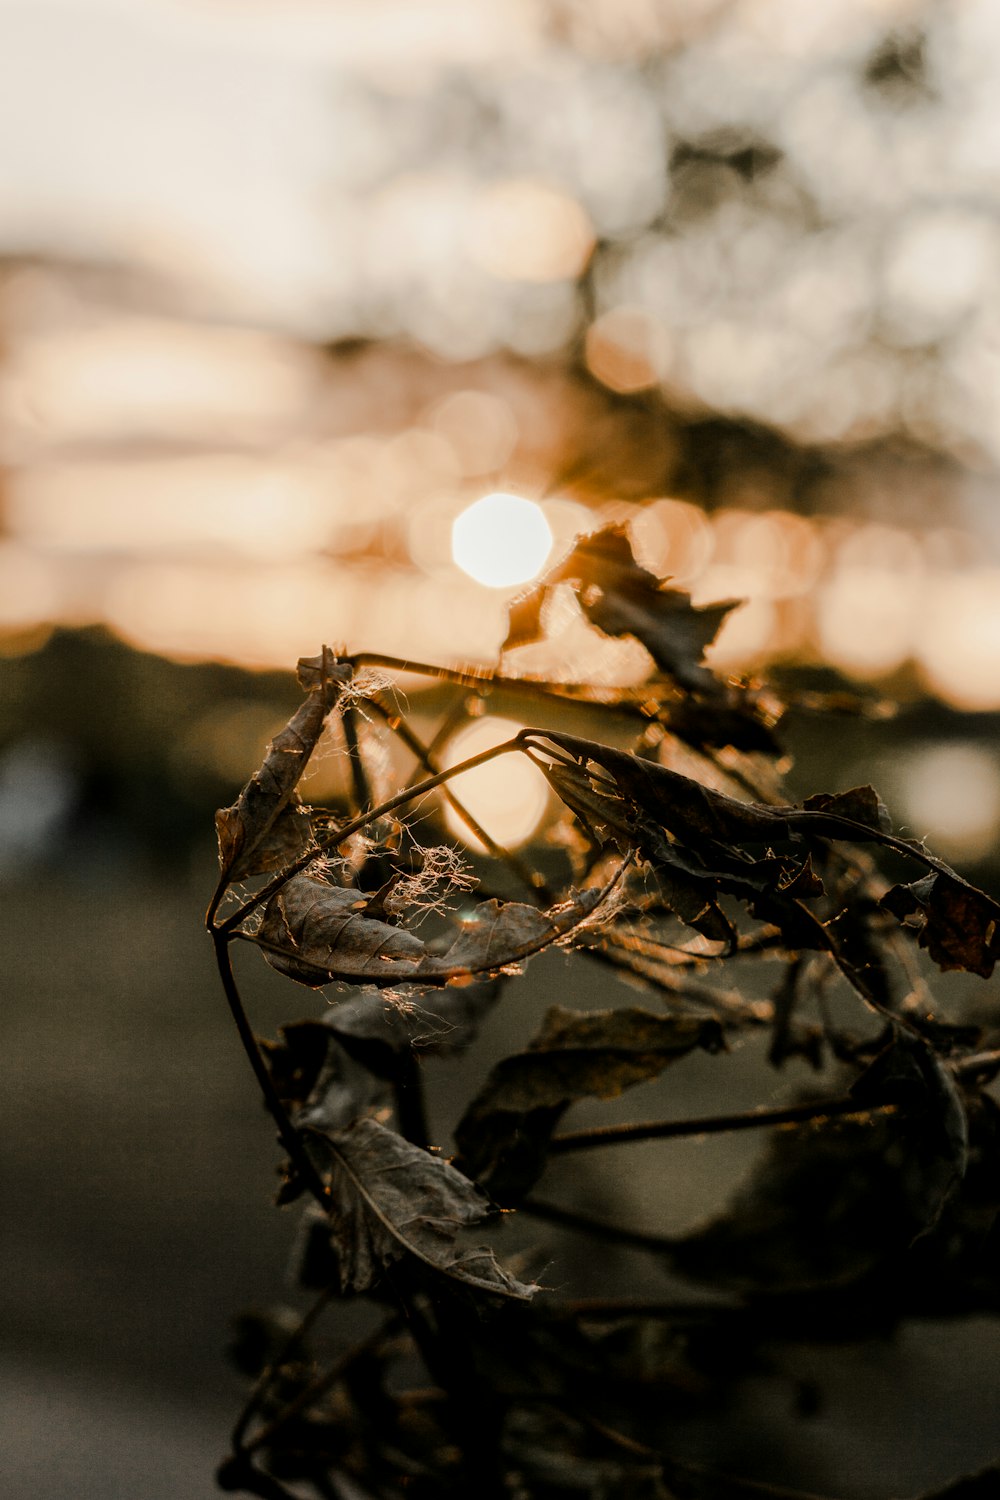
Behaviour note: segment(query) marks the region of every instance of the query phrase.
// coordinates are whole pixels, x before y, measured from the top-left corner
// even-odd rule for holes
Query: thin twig
[[[304,1339],[328,1303],[335,1290],[335,1286],[329,1285],[319,1296],[300,1319],[295,1329],[285,1340],[278,1354],[266,1364],[254,1384],[234,1427],[231,1441],[234,1451],[243,1447],[243,1438],[250,1421],[261,1402],[276,1373],[289,1359],[293,1351]]]
[[[551,904],[552,894],[538,875],[513,852],[496,841],[463,803],[449,786],[441,789],[446,800],[473,835],[479,839],[492,857],[508,865],[524,886],[546,904]],[[366,700],[385,720],[392,732],[398,735],[417,760],[427,775],[436,775],[441,769],[434,759],[433,746],[425,745],[407,723],[405,718],[374,699]]]
[[[510,740],[484,751],[453,767],[448,768],[408,788],[355,818],[322,839],[281,871],[213,930],[226,936],[233,932],[252,912],[265,903],[292,878],[303,870],[328,849],[337,847],[352,835],[398,807],[413,801],[458,775],[509,752],[522,750],[521,732]]]
[[[329,1208],[329,1191],[307,1152],[300,1134],[292,1123],[276,1089],[243,1005],[231,964],[228,938],[220,928],[216,928],[212,935],[221,980],[228,1004],[244,1049],[260,1088],[266,1105],[277,1128],[280,1140],[301,1180],[324,1210]]]
[[[947,1064],[956,1075],[963,1077],[983,1072],[994,1072],[1000,1069],[1000,1050],[987,1050]]]
[[[804,1124],[834,1116],[867,1118],[874,1114],[892,1114],[899,1110],[896,1104],[866,1106],[850,1095],[827,1100],[782,1107],[753,1109],[745,1112],[692,1118],[678,1121],[661,1121],[626,1123],[595,1127],[554,1136],[549,1144],[549,1152],[554,1154],[651,1139],[665,1139],[697,1136],[773,1126]]]
[[[400,1314],[394,1313],[370,1335],[345,1353],[328,1369],[300,1390],[289,1404],[245,1445],[238,1442],[234,1433],[234,1448],[245,1454],[256,1452],[270,1444],[276,1432],[339,1382],[355,1362],[379,1347],[382,1342],[393,1334],[401,1321]],[[336,1288],[331,1288],[324,1295],[325,1300]]]

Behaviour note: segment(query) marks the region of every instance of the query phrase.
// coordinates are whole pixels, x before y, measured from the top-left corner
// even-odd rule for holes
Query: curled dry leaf
[[[309,812],[299,805],[295,790],[319,738],[327,716],[351,679],[351,666],[338,662],[332,652],[325,647],[315,673],[317,680],[308,697],[268,747],[263,764],[244,787],[236,803],[215,813],[220,863],[224,875],[232,882],[278,869],[305,851],[312,839]]]
[[[479,1224],[494,1212],[485,1194],[445,1160],[409,1142],[369,1117],[340,1130],[315,1135],[328,1151],[331,1164],[331,1206],[328,1216],[330,1242],[343,1292],[368,1292],[380,1281],[387,1267],[410,1255],[435,1271],[481,1292],[522,1300],[530,1298],[537,1288],[521,1282],[501,1267],[489,1247],[462,1250],[456,1241],[461,1230]]]
[[[968,1158],[968,1129],[963,1101],[953,1078],[924,1041],[897,1026],[891,1041],[853,1086],[860,1110],[895,1103],[899,1113],[817,1120],[811,1127],[773,1132],[768,1151],[724,1213],[679,1241],[672,1253],[677,1268],[696,1280],[768,1295],[845,1287],[874,1275],[898,1276],[900,1259],[916,1240],[932,1231],[963,1178]]]
[[[690,690],[717,687],[712,671],[700,663],[705,648],[714,638],[727,614],[737,606],[737,600],[695,608],[688,593],[669,587],[636,563],[625,527],[613,525],[580,539],[566,557],[546,574],[542,582],[511,605],[509,629],[503,648],[507,651],[541,638],[541,610],[547,591],[564,581],[574,585],[584,611],[592,623],[607,634],[618,637],[629,635],[641,641],[662,671]]]
[[[347,1051],[381,1076],[393,1075],[398,1056],[413,1051],[423,1056],[457,1056],[467,1049],[476,1037],[480,1023],[498,999],[504,981],[497,979],[448,989],[429,1003],[419,1004],[409,999],[405,1002],[371,993],[361,993],[331,1008],[318,1024],[334,1033]]]
[[[520,903],[482,902],[444,954],[435,953],[412,931],[367,914],[375,897],[355,889],[332,886],[305,874],[292,877],[270,900],[255,938],[269,964],[311,988],[342,980],[351,984],[440,986],[463,985],[500,973],[564,938],[594,913],[609,889],[587,889],[546,912]]]
[[[708,843],[739,854],[744,844],[767,844],[796,834],[886,844],[921,858],[922,847],[892,837],[887,811],[874,789],[865,785],[837,795],[817,794],[800,807],[743,801],[637,755],[556,730],[533,731],[524,737],[529,751],[546,772],[554,770],[552,752],[546,750],[545,740],[572,756],[594,789],[610,799],[619,798],[627,805],[619,811],[619,822],[627,813],[628,805],[640,809],[677,839],[693,846]],[[546,764],[539,758],[547,753],[551,762]],[[559,780],[550,778],[559,792]]]
[[[936,872],[908,885],[896,885],[882,899],[882,906],[906,924],[917,926],[919,943],[942,970],[961,969],[989,979],[1000,956],[1000,904],[955,874]]]
[[[969,1129],[964,1100],[953,1075],[924,1038],[895,1025],[892,1039],[855,1083],[851,1092],[861,1101],[874,1103],[897,1102],[912,1117],[908,1128],[919,1141],[919,1170],[912,1174],[911,1196],[917,1217],[921,1220],[917,1233],[925,1233],[937,1223],[943,1209],[964,1178],[969,1158]]]
[[[717,1020],[683,1016],[664,1016],[637,1008],[582,1013],[556,1005],[548,1011],[542,1029],[526,1050],[500,1061],[458,1125],[455,1136],[463,1169],[483,1183],[497,1200],[508,1205],[521,1199],[542,1173],[551,1133],[569,1104],[586,1097],[611,1099],[635,1084],[655,1078],[673,1062],[699,1047],[712,1051],[723,1048],[722,1030]]]

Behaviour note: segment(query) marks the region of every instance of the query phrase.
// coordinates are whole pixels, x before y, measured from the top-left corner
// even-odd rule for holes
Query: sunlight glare
[[[507,848],[518,848],[530,838],[543,818],[548,801],[547,785],[539,771],[522,755],[508,754],[458,777],[450,784],[458,798],[486,832]],[[522,725],[492,715],[471,720],[450,740],[442,757],[442,766],[451,767],[514,736]],[[483,845],[449,804],[445,802],[445,816],[448,829],[476,852],[485,852]]]
[[[461,512],[455,520],[452,529],[452,553],[455,563],[474,580],[490,587],[503,588],[525,583],[536,577],[545,566],[553,547],[553,532],[539,504],[511,494],[496,492],[482,498]]]

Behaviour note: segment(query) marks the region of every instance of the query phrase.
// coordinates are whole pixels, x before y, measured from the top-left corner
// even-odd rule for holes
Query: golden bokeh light
[[[630,394],[656,386],[668,369],[671,351],[669,333],[664,325],[641,307],[618,306],[599,316],[588,328],[585,339],[585,358],[589,370],[603,384],[616,393]]]
[[[544,184],[525,179],[513,179],[490,185],[475,206],[468,234],[469,252],[477,263],[500,280],[547,282],[576,278],[582,272],[592,252],[595,240],[593,228],[583,208],[574,198]]]
[[[984,567],[936,577],[922,598],[915,652],[921,677],[932,692],[957,708],[968,711],[986,711],[1000,709],[1000,568]]]
[[[973,741],[964,740],[920,745],[906,756],[900,769],[900,800],[910,835],[927,839],[934,850],[951,859],[976,859],[988,855],[996,846],[1000,830],[1000,766],[995,755]]]
[[[541,573],[551,553],[554,541],[552,529],[541,507],[533,501],[505,492],[494,492],[473,503],[457,516],[452,526],[452,553],[455,563],[473,579],[489,587],[504,588],[526,583]]]
[[[521,755],[508,754],[457,777],[449,784],[457,797],[488,834],[506,848],[516,848],[528,840],[542,822],[548,803],[548,787],[540,771]],[[513,737],[523,725],[491,716],[469,721],[448,743],[441,759],[445,767],[454,766]],[[483,845],[450,804],[445,803],[445,815],[449,829],[476,852],[485,852]]]

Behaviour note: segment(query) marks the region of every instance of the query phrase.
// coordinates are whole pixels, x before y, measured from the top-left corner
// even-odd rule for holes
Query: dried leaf
[[[546,912],[520,903],[482,902],[445,953],[436,955],[410,930],[367,915],[370,905],[379,895],[330,885],[306,874],[291,878],[270,900],[255,939],[274,968],[313,988],[339,980],[354,984],[439,986],[467,984],[503,971],[562,939],[593,913],[608,891],[588,889]]]
[[[797,810],[743,802],[672,770],[624,751],[564,733],[546,730],[544,738],[575,757],[587,776],[593,789],[602,793],[608,806],[613,806],[616,795],[627,804],[617,810],[618,821],[628,827],[629,803],[679,840],[696,847],[700,844],[725,847],[729,853],[746,843],[767,844],[789,835],[788,813]],[[549,777],[560,796],[560,778]],[[594,765],[607,775],[602,777],[589,768]]]
[[[325,720],[351,678],[351,667],[338,662],[328,648],[323,648],[323,678],[268,747],[263,764],[245,786],[235,804],[216,813],[220,866],[230,880],[239,880],[280,867],[289,852],[294,856],[307,847],[311,835],[307,814],[294,799],[296,787],[322,731]]]
[[[717,900],[724,893],[749,901],[757,916],[780,927],[787,941],[797,947],[829,947],[819,925],[797,903],[824,892],[809,860],[789,856],[753,858],[741,843],[760,844],[788,833],[784,810],[740,802],[693,780],[632,755],[595,744],[593,757],[584,749],[592,743],[549,732],[546,737],[616,776],[613,787],[592,770],[559,761],[543,764],[545,774],[564,802],[586,825],[596,840],[612,839],[619,849],[633,845],[655,869],[666,904],[684,923],[731,950],[737,933]]]
[[[291,1110],[297,1126],[329,1130],[339,1129],[384,1102],[388,1092],[385,1083],[341,1042],[322,1021],[304,1020],[281,1027],[282,1043],[265,1043],[272,1078],[280,1097]]]
[[[700,662],[705,648],[714,638],[725,616],[736,606],[737,600],[696,608],[685,591],[669,588],[635,561],[625,527],[613,525],[579,540],[565,559],[548,572],[541,582],[511,605],[508,634],[502,649],[507,651],[541,638],[541,609],[547,591],[562,582],[571,582],[590,621],[609,636],[634,636],[646,647],[662,671],[689,690],[717,686],[712,672]]]
[[[695,1279],[735,1289],[774,1295],[849,1286],[875,1273],[892,1274],[903,1253],[932,1228],[963,1177],[968,1153],[968,1134],[963,1104],[954,1081],[925,1043],[898,1028],[893,1039],[855,1086],[859,1109],[895,1101],[901,1108],[897,1114],[819,1119],[813,1126],[774,1131],[766,1155],[724,1213],[684,1238],[673,1252],[677,1268]]]
[[[909,885],[896,885],[882,899],[881,905],[900,920],[918,927],[918,942],[942,970],[961,969],[989,979],[1000,954],[1000,904],[955,874],[932,873]]]
[[[541,1175],[551,1133],[567,1106],[584,1097],[614,1098],[632,1085],[657,1077],[670,1063],[699,1047],[717,1051],[723,1044],[719,1022],[687,1016],[664,1016],[636,1008],[581,1013],[554,1005],[528,1049],[502,1060],[493,1070],[481,1092],[467,1110],[455,1133],[463,1169],[483,1183],[500,1203],[516,1203]]]
[[[529,1299],[537,1288],[519,1281],[501,1267],[487,1246],[464,1251],[456,1243],[460,1230],[480,1223],[494,1211],[487,1198],[476,1186],[442,1158],[417,1147],[369,1117],[341,1130],[319,1136],[330,1153],[332,1168],[329,1234],[343,1292],[368,1292],[380,1281],[387,1267],[410,1255],[435,1271],[483,1292],[519,1299]]]
[[[839,794],[820,793],[805,799],[803,806],[804,810],[829,813],[837,818],[845,818],[878,832],[890,834],[892,830],[891,818],[885,805],[873,787],[864,785]],[[855,833],[854,838],[859,838],[861,834]]]
[[[349,1052],[381,1076],[393,1076],[399,1056],[414,1051],[424,1055],[455,1057],[465,1051],[477,1035],[480,1023],[499,998],[502,980],[449,988],[434,1000],[432,1007],[367,993],[357,995],[331,1009],[318,1024],[335,1034]]]
[[[964,1178],[969,1158],[969,1127],[962,1095],[953,1076],[925,1039],[897,1026],[890,1042],[855,1083],[851,1092],[862,1102],[875,1103],[898,1102],[912,1118],[908,1127],[920,1130],[920,1181],[910,1192],[922,1220],[919,1230],[923,1234],[937,1223],[944,1207]]]
[[[406,929],[363,915],[370,898],[358,889],[333,886],[303,873],[290,879],[270,900],[255,938],[271,966],[313,989],[339,978],[385,984],[405,982],[411,978],[426,949],[422,941]]]

